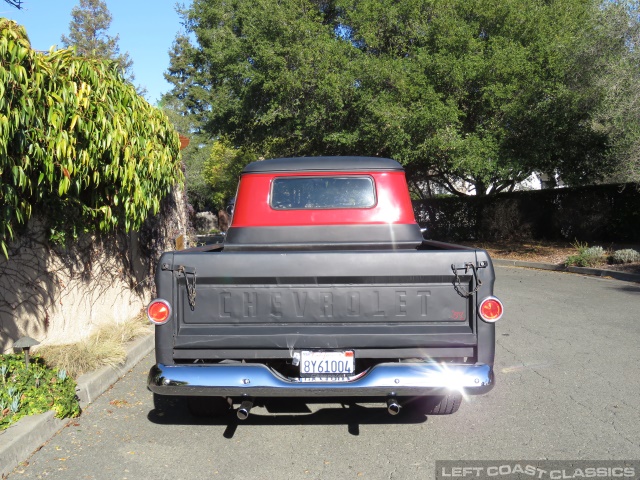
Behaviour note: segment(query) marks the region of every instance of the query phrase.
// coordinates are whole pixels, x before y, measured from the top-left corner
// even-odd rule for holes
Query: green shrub
[[[593,247],[589,247],[585,249],[583,253],[588,257],[591,257],[596,258],[601,260],[604,255],[605,255],[605,251],[603,247],[599,246],[595,246]]]
[[[585,242],[584,244],[577,241],[572,245],[579,251],[576,255],[569,256],[565,261],[565,266],[593,267],[603,262],[605,254],[603,247],[597,246],[589,247]]]
[[[31,359],[30,366],[26,369],[23,355],[7,355],[0,355],[0,430],[5,429],[22,417],[46,412],[54,409],[58,418],[76,417],[80,412],[80,407],[75,393],[76,383],[64,370],[52,369],[48,368],[42,359],[36,356]]]
[[[633,249],[623,249],[614,252],[608,259],[609,263],[615,264],[619,264],[640,262],[640,252]]]

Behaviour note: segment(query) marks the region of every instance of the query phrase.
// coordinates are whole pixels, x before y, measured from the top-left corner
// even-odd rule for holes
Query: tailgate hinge
[[[178,276],[184,275],[189,305],[192,311],[195,309],[196,289],[196,280],[197,282],[196,268],[182,265],[175,266],[168,263],[163,263],[161,266],[162,270],[168,271],[177,272]]]
[[[452,264],[451,269],[454,275],[453,286],[457,293],[464,298],[469,298],[482,286],[482,282],[477,273],[477,270],[488,266],[488,262],[482,260],[477,266],[471,262],[466,262],[461,265]],[[466,275],[470,269],[471,270],[475,283],[475,288],[471,291],[466,291],[462,286],[461,281],[458,275],[458,270],[463,270]]]

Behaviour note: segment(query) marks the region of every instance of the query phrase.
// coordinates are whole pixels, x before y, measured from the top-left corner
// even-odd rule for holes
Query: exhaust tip
[[[402,407],[401,406],[397,401],[395,398],[389,398],[387,401],[387,410],[390,415],[395,415],[399,414]]]
[[[241,404],[237,411],[237,418],[240,420],[245,420],[249,417],[250,411],[253,406],[253,401],[252,399],[250,400],[244,400]]]

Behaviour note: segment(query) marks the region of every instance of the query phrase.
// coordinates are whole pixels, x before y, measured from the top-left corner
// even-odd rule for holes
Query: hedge
[[[182,177],[178,135],[165,115],[147,103],[124,78],[113,61],[78,56],[73,49],[54,50],[44,53],[33,50],[23,27],[10,20],[0,18],[0,249],[7,257],[7,243],[13,238],[16,227],[25,224],[31,215],[37,214],[49,222],[50,238],[61,242],[78,233],[138,229],[149,215],[158,211],[161,200]]]
[[[623,242],[640,242],[640,191],[637,184],[615,184],[533,191],[510,192],[488,197],[445,197],[422,201],[414,201],[415,214],[420,225],[427,228],[426,237],[433,239],[453,241],[470,240],[488,241],[505,240],[590,241]]]

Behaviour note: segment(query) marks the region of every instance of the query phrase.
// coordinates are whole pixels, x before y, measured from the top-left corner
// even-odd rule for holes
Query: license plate
[[[301,377],[323,377],[346,376],[354,375],[354,351],[302,351],[300,359],[300,373]]]

